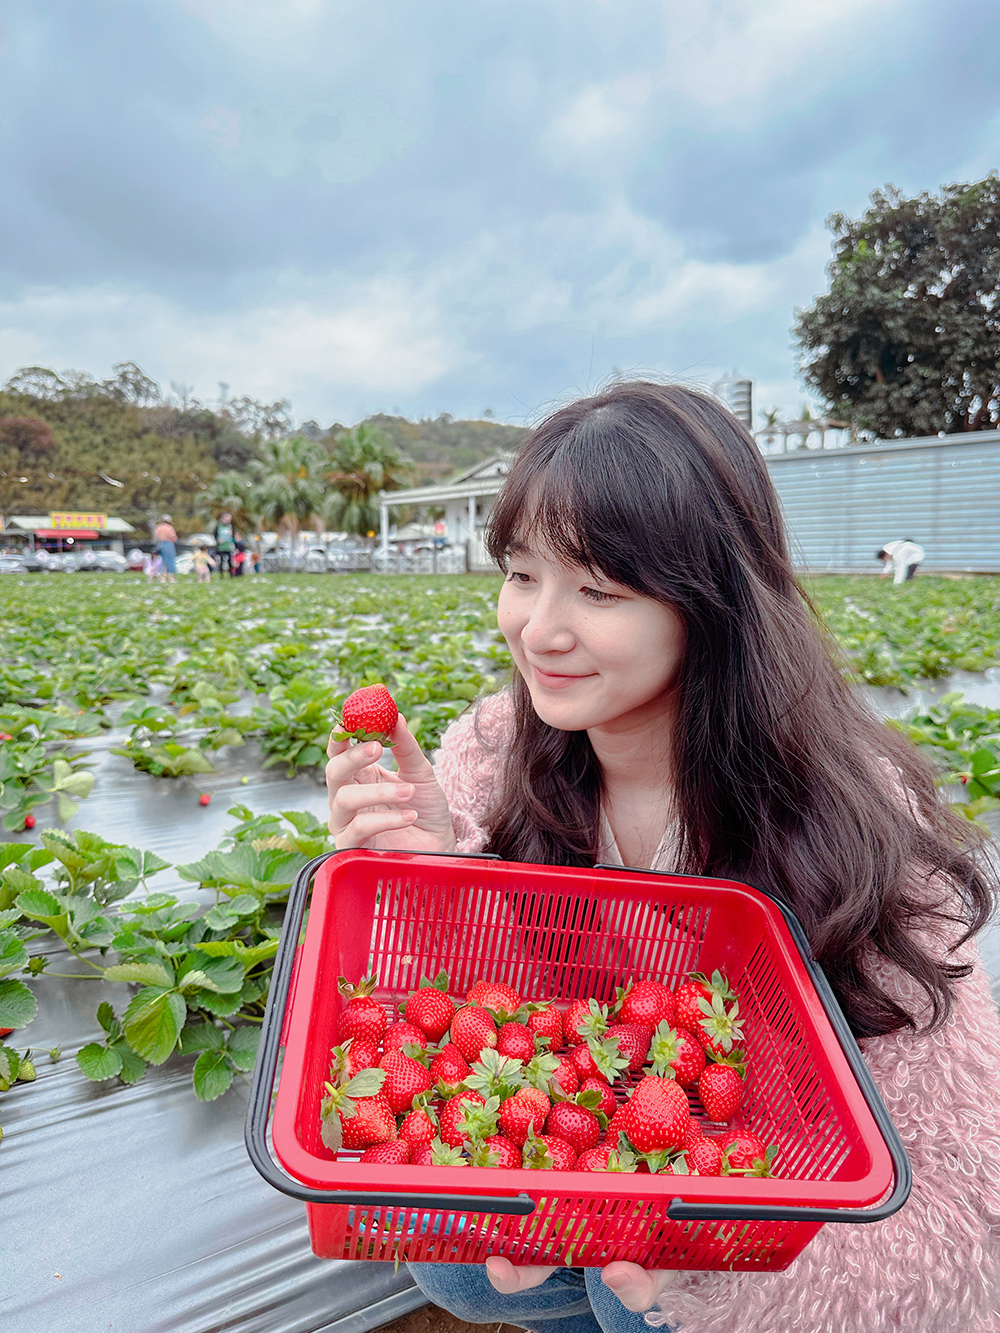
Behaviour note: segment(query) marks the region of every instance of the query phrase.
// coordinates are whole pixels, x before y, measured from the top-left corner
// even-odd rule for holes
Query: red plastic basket
[[[619,1258],[658,1268],[775,1270],[788,1266],[826,1221],[879,1221],[903,1205],[910,1187],[909,1162],[849,1029],[793,915],[768,896],[741,883],[612,868],[568,869],[479,858],[347,850],[333,855],[318,869],[304,940],[296,953],[310,874],[302,874],[290,897],[248,1115],[247,1146],[257,1168],[275,1187],[306,1201],[313,1251],[326,1258],[475,1262],[500,1253],[519,1263],[601,1265]],[[319,1109],[341,1006],[336,978],[379,975],[377,997],[391,1014],[422,977],[443,968],[458,995],[480,978],[509,980],[525,997],[590,997],[608,1001],[629,978],[651,976],[675,986],[689,971],[723,969],[739,994],[750,1066],[743,1116],[762,1141],[781,1145],[772,1179],[371,1165],[350,1154],[334,1155],[321,1143]],[[285,1049],[272,1126],[274,1161],[267,1145],[267,1121],[280,1045]]]

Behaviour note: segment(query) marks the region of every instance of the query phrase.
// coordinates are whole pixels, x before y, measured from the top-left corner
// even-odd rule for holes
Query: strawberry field
[[[385,680],[426,749],[433,749],[444,728],[479,695],[500,687],[511,664],[493,615],[498,577],[299,576],[151,586],[138,578],[8,577],[0,585],[0,814],[8,841],[0,843],[0,1028],[14,1031],[0,1047],[0,1093],[34,1078],[40,1061],[72,1059],[93,1082],[134,1083],[175,1054],[190,1064],[195,1094],[204,1101],[218,1098],[252,1065],[287,889],[298,867],[327,846],[322,765],[332,719],[347,693],[362,684]],[[1000,806],[999,578],[924,579],[899,588],[873,578],[817,578],[809,589],[843,655],[844,668],[938,764],[943,780],[972,818]],[[47,978],[69,974],[101,983],[93,1007],[93,1040],[63,1055],[52,1022],[44,1023]]]

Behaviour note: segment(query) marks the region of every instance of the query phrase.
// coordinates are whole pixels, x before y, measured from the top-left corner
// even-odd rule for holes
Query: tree
[[[242,532],[256,527],[258,518],[253,482],[246,475],[233,471],[218,473],[208,485],[202,498],[200,513],[215,520],[225,511],[232,515],[234,527]]]
[[[339,435],[333,442],[324,471],[324,479],[330,488],[324,498],[322,513],[329,528],[363,536],[380,526],[378,491],[398,489],[410,476],[411,464],[397,447],[377,428],[366,422],[362,423]]]
[[[320,474],[324,461],[324,451],[317,443],[301,435],[272,441],[261,441],[257,447],[257,457],[250,462],[248,470],[252,479],[248,507],[264,521],[273,523],[277,529],[284,524],[296,535],[301,525],[312,519],[320,509],[323,497],[323,489]]]
[[[960,432],[993,428],[1000,424],[1000,176],[994,172],[978,183],[946,185],[937,197],[926,192],[908,199],[892,186],[871,195],[872,207],[857,221],[837,212],[827,221],[835,237],[829,291],[797,316],[795,328],[803,377],[824,399],[836,417],[882,437]]]

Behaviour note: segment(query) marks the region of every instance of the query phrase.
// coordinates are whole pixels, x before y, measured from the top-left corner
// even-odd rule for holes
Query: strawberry
[[[672,1028],[664,1021],[654,1033],[650,1048],[652,1073],[664,1077],[673,1077],[684,1089],[694,1085],[705,1067],[706,1059],[704,1052],[693,1034],[683,1028]]]
[[[622,1126],[628,1138],[637,1150],[644,1152],[677,1148],[689,1129],[691,1117],[687,1097],[674,1079],[648,1075],[638,1084],[625,1104]]]
[[[392,1165],[409,1163],[411,1154],[409,1144],[400,1139],[372,1145],[362,1153],[361,1162]]]
[[[338,1017],[338,1036],[341,1042],[351,1038],[364,1038],[377,1044],[381,1042],[388,1023],[386,1013],[380,1004],[371,997],[377,983],[377,977],[373,975],[352,986],[344,977],[338,978],[338,990],[349,1001]]]
[[[625,1132],[625,1114],[628,1103],[627,1102],[618,1107],[609,1121],[606,1133],[606,1142],[612,1146],[619,1145],[619,1132]]]
[[[641,1068],[648,1053],[652,1036],[652,1029],[645,1025],[633,1023],[614,1023],[608,1027],[605,1035],[605,1039],[617,1038],[620,1054],[628,1060],[627,1072],[635,1072]]]
[[[698,1093],[706,1113],[711,1121],[720,1124],[727,1123],[743,1103],[744,1083],[737,1069],[727,1063],[709,1063],[698,1078]]]
[[[603,1036],[608,1024],[608,1005],[599,1004],[594,1000],[573,1000],[563,1019],[563,1028],[565,1044],[574,1046],[591,1038],[598,1040]]]
[[[458,1166],[463,1167],[469,1165],[460,1146],[447,1144],[438,1137],[434,1140],[418,1149],[411,1158],[411,1164],[419,1166]]]
[[[504,1169],[520,1169],[522,1165],[522,1152],[511,1140],[500,1134],[495,1134],[484,1139],[470,1150],[469,1159],[471,1165],[484,1167]]]
[[[597,1078],[590,1078],[583,1080],[580,1091],[596,1091],[600,1099],[594,1109],[604,1114],[609,1119],[614,1116],[618,1106],[615,1096],[609,1085],[604,1080]]]
[[[438,1134],[438,1125],[436,1117],[423,1103],[423,1098],[419,1097],[415,1099],[414,1108],[403,1119],[399,1127],[399,1137],[409,1145],[412,1154],[417,1148],[430,1143]]]
[[[458,1147],[468,1142],[470,1136],[463,1123],[468,1105],[485,1107],[487,1100],[475,1091],[464,1091],[457,1094],[446,1103],[442,1110],[439,1118],[440,1126],[440,1138],[448,1145]]]
[[[426,1049],[428,1040],[426,1035],[420,1028],[409,1022],[397,1020],[389,1023],[386,1028],[382,1043],[385,1052],[402,1050],[406,1045],[418,1046],[422,1049]]]
[[[466,997],[466,1003],[479,1005],[499,1013],[514,1014],[521,1006],[521,996],[513,987],[503,982],[480,980],[473,985]]]
[[[565,1044],[572,1046],[578,1044],[586,1039],[585,1033],[579,1030],[579,1026],[585,1022],[592,1020],[594,1016],[591,1010],[591,1002],[596,1006],[596,1002],[588,999],[575,999],[570,1004],[563,1018],[564,1038]]]
[[[396,1114],[403,1114],[411,1109],[414,1097],[431,1089],[432,1081],[428,1070],[416,1060],[401,1051],[387,1051],[378,1066],[386,1072],[386,1078],[381,1091]]]
[[[609,1143],[605,1142],[580,1154],[575,1169],[589,1171],[636,1172],[638,1163],[636,1157],[624,1148],[620,1149]]]
[[[742,1021],[739,1016],[739,1005],[736,1001],[727,1009],[720,993],[715,992],[712,997],[711,1006],[703,1005],[703,1015],[695,1035],[707,1054],[721,1062],[740,1062],[744,1056],[741,1047],[743,1040]]]
[[[651,979],[643,979],[632,982],[621,992],[617,1005],[617,1021],[621,1023],[640,1024],[655,1029],[663,1020],[673,1026],[676,1020],[676,1003],[673,993],[663,984]]]
[[[455,1012],[455,1005],[447,990],[447,975],[442,972],[434,981],[422,985],[408,996],[403,1007],[407,1021],[416,1026],[432,1041],[439,1041],[448,1030]]]
[[[386,1142],[397,1137],[395,1117],[387,1098],[379,1094],[374,1096],[359,1098],[356,1103],[356,1115],[343,1121],[343,1147],[348,1148],[363,1148],[376,1143]]]
[[[457,1010],[451,1024],[450,1034],[452,1042],[470,1064],[479,1059],[483,1050],[487,1048],[495,1048],[497,1043],[496,1025],[493,1018],[486,1008],[470,1003]]]
[[[349,1038],[346,1042],[331,1049],[330,1080],[336,1083],[343,1074],[349,1078],[362,1069],[378,1067],[380,1054],[376,1043],[363,1038]]]
[[[378,741],[387,746],[392,744],[390,739],[398,720],[398,708],[386,686],[382,682],[357,689],[345,699],[339,721],[339,728],[335,734],[335,740],[353,739],[361,742]]]
[[[554,1135],[569,1143],[577,1155],[585,1150],[596,1146],[601,1136],[600,1124],[594,1112],[571,1101],[554,1103],[545,1121],[544,1131],[546,1135]]]
[[[724,1133],[719,1140],[723,1156],[722,1175],[737,1174],[756,1176],[767,1176],[771,1174],[770,1167],[778,1151],[777,1145],[771,1145],[766,1148],[756,1135],[746,1130]]]
[[[523,1146],[530,1132],[539,1132],[544,1124],[550,1108],[549,1098],[535,1088],[524,1088],[502,1102],[499,1111],[499,1122],[501,1132],[518,1146]]]
[[[432,1060],[430,1066],[430,1076],[435,1083],[439,1082],[447,1086],[455,1086],[461,1084],[470,1071],[469,1064],[453,1042],[447,1042]]]
[[[673,1025],[697,1032],[701,1021],[707,1011],[702,1008],[703,1002],[711,1008],[714,993],[718,993],[726,1004],[736,1001],[737,997],[725,975],[717,969],[710,978],[701,972],[691,972],[688,979],[675,990],[676,1017]]]
[[[702,1135],[684,1149],[686,1162],[690,1173],[696,1173],[703,1176],[718,1176],[722,1175],[723,1157],[722,1149],[717,1141]]]
[[[34,828],[36,824],[36,817],[30,813],[25,816],[23,826],[26,831]],[[207,800],[203,800],[201,804],[207,804]]]
[[[533,1034],[525,1024],[517,1022],[505,1022],[500,1025],[497,1036],[497,1052],[524,1061],[530,1060],[535,1055],[535,1046]]]
[[[538,1036],[543,1036],[549,1038],[549,1049],[554,1052],[563,1045],[564,1038],[563,1019],[561,1013],[552,1004],[529,1013],[526,1022],[527,1026],[532,1033]]]
[[[536,1135],[531,1133],[522,1150],[522,1164],[525,1169],[573,1170],[576,1164],[577,1156],[571,1144],[557,1136],[551,1135]]]
[[[566,1056],[557,1056],[558,1067],[553,1073],[552,1078],[567,1096],[573,1095],[580,1086],[580,1079],[570,1057]]]
[[[569,1057],[581,1082],[588,1078],[600,1078],[610,1083],[619,1077],[628,1068],[628,1058],[620,1053],[617,1039],[612,1038],[601,1041],[590,1039],[579,1045],[573,1047]]]

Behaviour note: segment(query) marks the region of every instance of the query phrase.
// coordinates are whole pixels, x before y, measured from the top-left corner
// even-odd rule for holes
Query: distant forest
[[[268,404],[244,395],[210,407],[176,386],[171,398],[133,362],[116,364],[111,377],[101,382],[76,371],[60,375],[44,366],[21,369],[0,388],[0,514],[46,513],[54,509],[94,510],[122,516],[142,531],[161,512],[170,512],[179,526],[189,528],[205,521],[211,508],[207,494],[218,473],[245,473],[261,442],[301,435],[329,445],[348,430],[338,422],[326,428],[311,420],[294,429],[287,399]],[[516,447],[528,430],[484,420],[454,420],[445,412],[436,418],[417,421],[381,414],[366,419],[411,463],[406,484],[418,486],[441,480],[470,467],[501,449]]]

